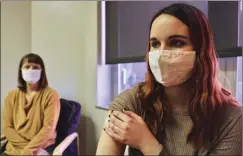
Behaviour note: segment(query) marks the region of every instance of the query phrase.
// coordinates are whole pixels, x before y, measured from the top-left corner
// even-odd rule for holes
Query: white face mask
[[[28,70],[22,69],[22,76],[25,81],[30,84],[34,84],[38,82],[40,79],[41,74],[41,70],[40,69],[36,70]]]
[[[156,80],[164,86],[168,87],[170,86],[174,86],[182,83],[189,79],[191,76],[194,65],[196,55],[195,51],[183,51],[163,50],[159,50],[155,51],[150,51],[149,54],[149,65],[152,72]]]

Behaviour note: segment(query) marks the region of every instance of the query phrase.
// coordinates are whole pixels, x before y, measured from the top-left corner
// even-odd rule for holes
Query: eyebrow
[[[181,38],[189,40],[189,37],[181,35],[172,35],[168,37],[168,39],[179,38]],[[150,37],[150,41],[156,41],[158,39],[156,37],[152,37],[151,39]]]
[[[170,38],[169,39],[177,38],[190,39],[186,36],[180,35],[172,35],[168,37]]]

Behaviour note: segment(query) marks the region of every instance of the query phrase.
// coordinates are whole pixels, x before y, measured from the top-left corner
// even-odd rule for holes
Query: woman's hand
[[[161,145],[159,143],[149,130],[146,124],[142,118],[136,114],[130,111],[123,111],[123,113],[119,111],[113,111],[110,115],[109,125],[108,127],[104,129],[109,136],[117,141],[130,146],[138,149],[144,154],[156,155],[159,154],[162,149]]]
[[[21,154],[21,155],[36,156],[40,156],[38,155],[45,156],[49,156],[50,155],[46,150],[42,149],[40,149],[36,151],[31,150],[27,149],[24,149]]]
[[[34,154],[36,153],[31,150],[25,148],[21,151],[20,155],[26,155],[31,156],[36,155]]]
[[[41,155],[39,156],[49,156],[50,155],[47,151],[43,149],[39,149],[36,154],[37,156]]]

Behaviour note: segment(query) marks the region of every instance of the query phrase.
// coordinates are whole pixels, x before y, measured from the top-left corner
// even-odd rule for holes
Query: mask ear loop
[[[160,55],[162,52],[163,51],[159,50],[157,52],[157,59],[159,60]]]

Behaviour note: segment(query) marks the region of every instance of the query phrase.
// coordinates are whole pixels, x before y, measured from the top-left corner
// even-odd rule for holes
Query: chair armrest
[[[79,136],[77,132],[75,132],[71,134],[64,139],[55,149],[53,153],[53,155],[62,155],[63,153],[66,149],[75,139],[76,137],[77,139],[77,147],[78,155],[80,155],[79,146]]]
[[[2,135],[1,136],[0,141],[6,140],[7,139],[6,136]]]
[[[7,136],[1,135],[0,142],[1,142],[0,147],[0,155],[2,151],[3,152],[5,150],[6,146],[6,144],[8,141],[6,137]]]

